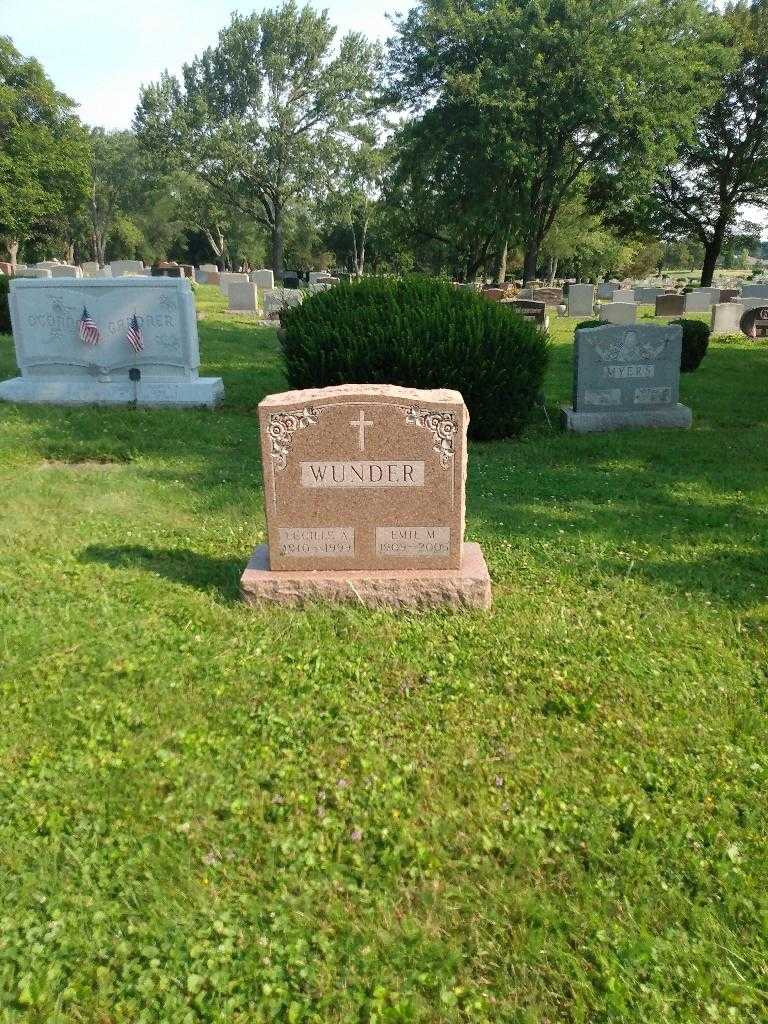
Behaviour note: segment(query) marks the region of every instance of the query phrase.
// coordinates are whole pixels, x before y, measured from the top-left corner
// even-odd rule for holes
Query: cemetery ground
[[[265,540],[256,405],[265,394],[284,389],[275,332],[220,312],[225,301],[201,288],[203,373],[224,378],[228,400],[219,412],[0,406],[0,689],[4,711],[0,737],[0,1019],[4,1022],[488,1022],[765,1021],[768,1015],[766,638],[768,634],[768,344],[714,341],[699,371],[682,379],[681,400],[695,412],[691,432],[634,432],[576,437],[559,433],[556,406],[569,398],[572,321],[553,317],[554,354],[546,388],[553,430],[541,412],[522,440],[470,445],[467,537],[481,542],[494,580],[492,612],[405,614],[344,608],[250,610],[239,603],[238,580],[255,543]],[[14,375],[11,339],[1,338],[1,377]]]

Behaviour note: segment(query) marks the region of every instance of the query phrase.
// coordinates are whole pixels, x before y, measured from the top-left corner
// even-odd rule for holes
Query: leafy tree
[[[289,0],[282,7],[246,16],[234,14],[230,25],[219,34],[218,43],[183,68],[183,83],[166,73],[158,83],[143,89],[134,121],[144,148],[155,155],[165,152],[180,165],[195,172],[222,206],[249,216],[269,231],[272,267],[278,275],[283,273],[286,217],[292,203],[305,192],[325,188],[341,147],[350,144],[371,119],[377,78],[377,49],[355,33],[345,36],[334,53],[335,30],[326,16]]]
[[[331,221],[335,219],[346,227],[351,246],[350,261],[353,272],[358,276],[363,276],[365,269],[368,241],[373,220],[379,208],[384,175],[387,164],[387,150],[376,146],[372,140],[366,140],[355,148],[346,148],[342,153],[335,177],[333,189],[329,193],[325,214]]]
[[[8,37],[0,37],[0,236],[4,241],[12,262],[16,262],[20,244],[37,236],[54,237],[60,232],[62,221],[73,218],[84,203],[87,189],[89,152],[87,135],[73,112],[75,103],[55,88],[38,61],[21,56]]]
[[[737,62],[722,78],[719,96],[698,116],[694,133],[658,180],[651,196],[632,210],[631,217],[674,239],[693,234],[704,248],[701,285],[710,286],[721,253],[744,205],[768,206],[768,3],[760,0],[754,3],[737,3],[726,10],[723,20],[729,31]]]
[[[648,190],[658,168],[671,158],[702,105],[712,97],[713,85],[727,62],[726,50],[719,38],[719,20],[695,0],[607,0],[599,5],[589,0],[438,0],[423,0],[397,24],[398,34],[391,48],[392,91],[419,115],[420,130],[411,134],[422,146],[424,131],[434,138],[434,147],[450,140],[458,125],[466,124],[454,144],[463,144],[462,168],[485,167],[488,174],[462,182],[468,194],[477,189],[478,207],[487,209],[489,185],[493,190],[500,220],[509,219],[510,235],[515,228],[525,251],[524,278],[536,276],[540,249],[561,207],[583,175],[607,169],[641,193]]]
[[[394,209],[402,230],[421,253],[421,264],[427,263],[435,272],[445,269],[457,279],[471,281],[497,256],[498,275],[503,277],[507,269],[501,265],[515,218],[509,187],[510,167],[489,140],[488,130],[476,105],[458,98],[444,101],[401,125],[393,140],[393,171],[388,178],[385,190],[386,205]]]

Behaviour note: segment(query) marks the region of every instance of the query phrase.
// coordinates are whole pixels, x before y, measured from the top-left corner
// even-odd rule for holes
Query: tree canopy
[[[284,269],[285,221],[289,205],[305,193],[326,190],[340,150],[371,130],[379,60],[377,48],[356,33],[348,34],[334,50],[335,31],[327,16],[289,0],[283,7],[246,16],[234,14],[230,25],[220,33],[218,43],[183,68],[183,82],[169,75],[143,90],[134,123],[140,139],[149,152],[166,153],[186,170],[194,170],[218,200],[253,218],[270,233],[272,266],[279,275]]]

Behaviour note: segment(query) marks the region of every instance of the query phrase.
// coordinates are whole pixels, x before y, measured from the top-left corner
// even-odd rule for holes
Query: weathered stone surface
[[[491,581],[480,546],[472,542],[464,545],[460,570],[420,569],[273,571],[269,567],[269,554],[266,544],[257,548],[241,580],[241,592],[246,604],[257,606],[264,603],[276,603],[296,607],[304,606],[313,602],[346,603],[372,608],[411,609],[443,608],[456,610],[489,609],[492,603]]]
[[[636,299],[634,289],[628,288],[623,288],[614,290],[612,297],[612,303],[635,303]]]
[[[654,305],[659,295],[663,294],[664,289],[660,287],[647,287],[634,288],[635,296],[635,301],[641,304],[647,304]]]
[[[544,302],[546,306],[553,307],[557,307],[563,303],[563,289],[559,287],[552,287],[550,288],[533,288],[531,296],[532,301]]]
[[[744,283],[742,287],[742,297],[747,298],[763,298],[768,299],[768,283]]]
[[[710,310],[712,304],[712,300],[710,290],[699,292],[690,292],[685,295],[685,312],[706,312]]]
[[[614,302],[601,305],[599,314],[599,318],[609,324],[631,324],[635,322],[637,314],[637,305],[633,303],[627,303]]]
[[[636,427],[688,427],[691,422],[691,412],[679,404],[679,387],[682,328],[676,325],[644,325],[631,327],[609,326],[577,330],[575,334],[573,404],[563,409],[563,422],[566,429],[575,432],[590,432]]]
[[[249,279],[248,275],[243,273],[221,272],[219,276],[219,287],[223,294],[227,295],[229,285],[235,283],[239,284],[244,283],[249,283]],[[211,282],[209,277],[209,284]]]
[[[82,271],[80,267],[61,264],[50,268],[52,278],[80,278],[82,275]]]
[[[768,296],[762,306],[754,307],[745,311],[740,322],[741,331],[747,337],[751,339],[764,338],[768,337]]]
[[[304,300],[304,294],[302,291],[278,288],[263,293],[262,299],[265,316],[275,316],[285,309],[297,306]]]
[[[657,297],[655,305],[655,315],[661,317],[678,317],[683,315],[685,311],[685,295],[665,294]]]
[[[546,312],[546,307],[544,303],[526,299],[506,299],[501,303],[527,319],[533,320],[541,330],[547,330],[549,322]]]
[[[464,535],[467,411],[460,394],[454,391],[424,391],[387,386],[350,385],[269,396],[259,405],[271,569],[460,569]]]
[[[258,309],[258,286],[247,281],[245,282],[234,282],[229,284],[227,291],[230,311],[256,312]]]
[[[592,316],[594,312],[595,296],[595,289],[593,285],[589,284],[570,284],[567,297],[568,315],[573,317]]]
[[[111,273],[114,278],[118,278],[124,276],[141,276],[145,269],[142,261],[128,260],[113,261],[110,265]]]
[[[260,292],[274,289],[275,285],[273,270],[261,269],[252,272],[249,276],[250,282],[254,284],[258,287]]]
[[[597,287],[597,296],[598,300],[607,301],[611,301],[613,297],[613,293],[615,289],[614,283],[609,282],[600,282]]]
[[[50,268],[26,267],[17,267],[16,274],[16,278],[39,279],[51,279],[52,275]]]
[[[199,378],[199,348],[194,301],[188,282],[181,280],[124,277],[119,279],[14,280],[11,284],[10,306],[17,362],[22,376],[0,384],[0,398],[20,402],[76,405],[135,402],[162,406],[192,406],[215,405],[224,396],[221,378]],[[98,344],[86,345],[79,337],[80,321],[85,308],[101,333]],[[137,353],[128,340],[128,328],[135,313],[143,335],[143,349]],[[141,372],[139,382],[128,379],[132,369]]]
[[[713,335],[738,334],[741,330],[740,323],[745,311],[745,306],[740,303],[728,302],[716,304],[712,307],[711,330]]]

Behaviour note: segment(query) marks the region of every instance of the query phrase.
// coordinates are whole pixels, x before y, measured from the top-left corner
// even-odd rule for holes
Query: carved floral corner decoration
[[[300,411],[290,412],[271,413],[269,418],[268,433],[270,440],[270,454],[277,470],[284,471],[287,467],[287,460],[293,446],[294,434],[298,431],[309,427],[317,423],[319,418],[319,410],[313,407],[308,407]]]
[[[406,419],[407,424],[425,428],[432,433],[433,443],[433,451],[440,455],[441,468],[447,468],[455,454],[455,438],[459,429],[454,412],[432,412],[421,410],[413,406],[407,410]]]

